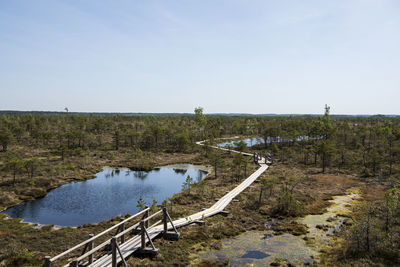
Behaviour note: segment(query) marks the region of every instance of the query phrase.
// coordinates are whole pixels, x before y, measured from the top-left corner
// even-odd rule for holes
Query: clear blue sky
[[[274,0],[162,0],[158,1],[144,0],[0,0],[0,110],[45,110],[60,111],[67,107],[72,111],[101,112],[193,112],[194,107],[203,106],[206,113],[219,112],[250,113],[322,113],[325,104],[331,105],[332,114],[400,114],[400,0]]]

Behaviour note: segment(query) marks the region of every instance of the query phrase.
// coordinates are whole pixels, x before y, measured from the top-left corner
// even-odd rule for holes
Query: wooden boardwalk
[[[174,220],[167,223],[165,218],[165,226],[161,220],[146,229],[148,234],[146,239],[143,235],[137,235],[126,241],[116,245],[119,249],[119,253],[114,252],[114,253],[104,255],[104,256],[92,262],[88,262],[85,266],[115,266],[122,261],[125,265],[125,258],[129,257],[135,251],[143,249],[143,243],[152,245],[154,249],[148,252],[155,251],[155,249],[151,241],[158,236],[165,233],[165,228],[169,231],[176,230],[175,228],[182,227],[193,223],[200,222],[206,218],[222,212],[232,200],[249,186],[264,172],[268,169],[269,161],[262,157],[257,157],[260,168],[258,169],[241,183],[228,193],[222,197],[213,205],[209,208],[191,215],[187,217]],[[78,258],[67,266],[76,266],[86,258],[90,257],[95,251],[94,250],[102,245],[104,246],[110,243],[111,240],[108,240],[94,249],[90,249],[89,251]],[[236,153],[241,153],[248,156],[256,156],[253,154],[245,153],[220,147],[212,146],[214,148],[222,150],[229,151]],[[51,259],[47,257],[48,267],[56,259],[66,254],[64,253],[71,251],[71,249]],[[199,145],[204,145],[204,141],[195,143]],[[122,232],[122,234],[131,230],[130,228]],[[158,214],[154,214],[149,217],[155,216]],[[120,237],[121,233],[115,237]],[[160,211],[156,213],[161,214]],[[133,225],[137,227],[138,224]],[[85,242],[80,244],[84,245]]]

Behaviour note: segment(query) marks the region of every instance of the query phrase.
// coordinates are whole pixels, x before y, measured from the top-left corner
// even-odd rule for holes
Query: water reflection
[[[147,177],[150,172],[142,171],[134,171],[133,174],[134,177],[143,180]]]
[[[264,253],[260,251],[253,250],[249,250],[251,251],[247,251],[243,256],[242,254],[241,258],[248,258],[259,259],[263,259],[270,256],[269,254]]]
[[[175,168],[173,169],[175,172],[175,173],[184,175],[185,173],[186,175],[187,170],[183,169],[179,169]]]
[[[257,137],[244,139],[242,140],[250,147],[256,145],[267,143],[267,144],[271,143],[292,142],[295,140],[291,138],[285,138],[278,136],[276,137],[268,137],[264,139],[264,138]],[[231,146],[236,147],[235,143],[238,141],[236,140],[234,141],[219,143],[218,146],[223,147],[227,146]],[[299,142],[301,141],[305,141],[310,140],[310,136],[299,136],[294,139]],[[323,137],[317,137],[314,139],[320,139]]]
[[[203,178],[203,177],[207,175],[208,172],[201,170],[199,170],[198,174],[197,172],[196,182],[200,182]]]
[[[134,171],[124,168],[118,169],[106,168],[101,172],[96,174],[96,178],[90,180],[79,182],[74,182],[63,185],[51,191],[43,198],[32,201],[24,202],[3,212],[12,217],[22,218],[26,221],[44,224],[53,224],[63,226],[73,226],[103,221],[121,214],[134,214],[140,210],[136,206],[140,195],[148,203],[152,202],[153,195],[159,203],[181,190],[182,185],[188,174],[192,177],[196,177],[196,181],[200,181],[208,173],[199,169],[193,165],[187,164],[178,168],[171,166],[166,166],[149,172],[139,171]]]

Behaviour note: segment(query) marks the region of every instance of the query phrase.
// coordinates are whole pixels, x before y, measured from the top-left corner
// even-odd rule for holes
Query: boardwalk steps
[[[84,250],[81,256],[75,259],[65,266],[110,266],[114,267],[121,263],[126,266],[125,259],[135,252],[150,254],[155,254],[159,252],[151,241],[162,234],[165,239],[177,240],[179,236],[177,228],[185,226],[193,223],[204,224],[204,219],[219,213],[224,213],[224,210],[231,201],[254,182],[260,175],[268,169],[268,164],[270,163],[267,159],[255,154],[246,153],[214,146],[211,147],[222,150],[254,157],[254,161],[259,164],[260,168],[253,173],[241,183],[218,200],[215,204],[208,208],[184,218],[180,218],[173,221],[165,208],[149,216],[149,207],[140,212],[124,220],[95,236],[52,258],[46,256],[44,266],[50,267],[54,261],[84,246]],[[116,235],[93,248],[93,241],[113,230],[117,229]],[[111,244],[111,251],[98,259],[93,259],[93,253],[100,251]],[[140,221],[125,229],[126,224],[138,218],[141,214],[143,216]],[[162,214],[162,218],[156,222],[149,226],[149,221]],[[125,240],[126,234],[135,234],[130,240]],[[195,143],[199,145],[204,145],[204,141]]]

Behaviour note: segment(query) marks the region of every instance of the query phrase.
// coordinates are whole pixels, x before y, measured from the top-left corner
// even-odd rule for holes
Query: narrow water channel
[[[23,202],[2,212],[14,218],[21,218],[27,222],[43,224],[53,224],[59,226],[76,226],[88,223],[97,223],[119,215],[128,213],[133,214],[140,210],[137,206],[137,202],[141,196],[147,203],[151,204],[154,196],[159,205],[167,198],[181,191],[183,183],[189,174],[195,182],[202,180],[208,173],[205,167],[188,164],[180,164],[161,167],[148,172],[140,171],[135,171],[125,168],[116,169],[106,167],[100,172],[95,174],[96,178],[80,182],[74,182],[63,185],[51,191],[43,198],[32,201]]]

